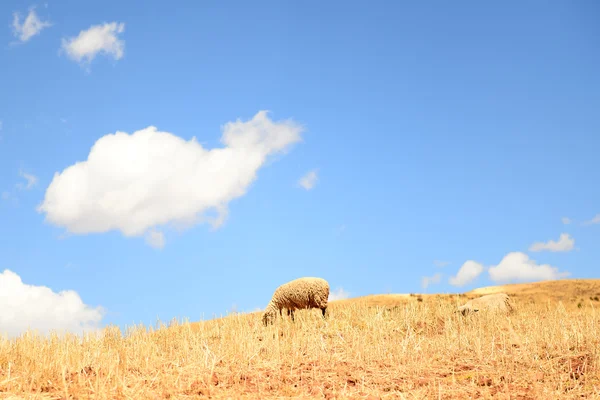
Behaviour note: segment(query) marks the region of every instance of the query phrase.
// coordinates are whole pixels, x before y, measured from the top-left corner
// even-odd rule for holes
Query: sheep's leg
[[[326,311],[327,307],[322,307],[321,309],[323,318],[327,317],[326,316]]]
[[[294,310],[292,310],[294,309],[290,310],[290,314],[292,321],[295,321],[294,316]]]

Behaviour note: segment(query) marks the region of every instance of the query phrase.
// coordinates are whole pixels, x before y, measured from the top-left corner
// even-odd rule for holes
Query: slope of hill
[[[442,300],[455,304],[463,303],[467,300],[487,294],[503,292],[508,294],[518,302],[538,303],[553,302],[561,302],[566,306],[582,304],[590,301],[595,302],[600,301],[600,279],[565,279],[560,280],[492,286],[479,288],[463,293],[451,294],[447,293],[429,294],[376,294],[340,300],[330,302],[332,306],[346,306],[358,303],[370,306],[392,307],[413,302],[426,302]]]
[[[45,338],[27,334],[15,340],[0,339],[0,398],[93,398],[120,399],[283,398],[415,398],[463,399],[468,398],[516,398],[520,399],[565,398],[600,398],[600,332],[595,299],[600,291],[600,280],[565,280],[475,289],[465,294],[413,295],[375,295],[331,302],[331,313],[325,321],[318,310],[297,311],[295,323],[286,317],[267,327],[262,325],[259,313],[235,314],[212,320],[180,324],[156,330],[137,327],[123,336],[118,328],[110,327],[83,340],[57,337]],[[453,312],[456,305],[476,296],[499,291],[510,293],[522,307],[511,317],[489,314],[466,316]],[[558,307],[558,301],[575,307]]]

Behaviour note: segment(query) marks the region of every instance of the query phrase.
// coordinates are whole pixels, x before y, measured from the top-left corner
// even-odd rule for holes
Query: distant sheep
[[[325,317],[330,289],[328,282],[322,278],[312,277],[303,277],[291,281],[281,285],[275,291],[270,302],[266,308],[262,319],[265,326],[269,323],[272,323],[278,311],[281,317],[283,308],[287,308],[287,314],[294,321],[294,311],[297,309],[306,309],[319,308],[322,312],[323,319]]]
[[[459,312],[465,315],[472,312],[487,311],[491,311],[507,313],[514,311],[514,305],[510,297],[505,293],[497,293],[486,295],[470,300],[465,304],[459,307],[457,312]]]

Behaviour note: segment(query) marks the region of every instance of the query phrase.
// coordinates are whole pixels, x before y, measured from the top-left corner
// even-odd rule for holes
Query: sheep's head
[[[464,306],[458,307],[458,308],[455,312],[455,313],[459,313],[465,316],[469,314],[475,313],[479,311],[479,309],[477,308],[465,305]]]
[[[276,314],[273,310],[269,309],[268,310],[264,312],[262,319],[263,324],[266,326],[269,324],[273,324],[275,317],[276,319]]]

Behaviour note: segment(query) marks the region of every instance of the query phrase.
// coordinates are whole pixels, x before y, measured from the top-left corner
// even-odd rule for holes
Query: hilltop
[[[600,279],[561,279],[563,280],[544,281],[529,283],[523,283],[483,287],[462,293],[451,293],[421,294],[417,293],[405,294],[376,294],[329,302],[333,306],[347,306],[358,303],[370,306],[392,307],[414,302],[427,302],[443,300],[455,304],[466,302],[470,299],[487,294],[503,292],[508,294],[519,303],[525,302],[532,303],[562,302],[567,307],[591,301],[600,302]]]

